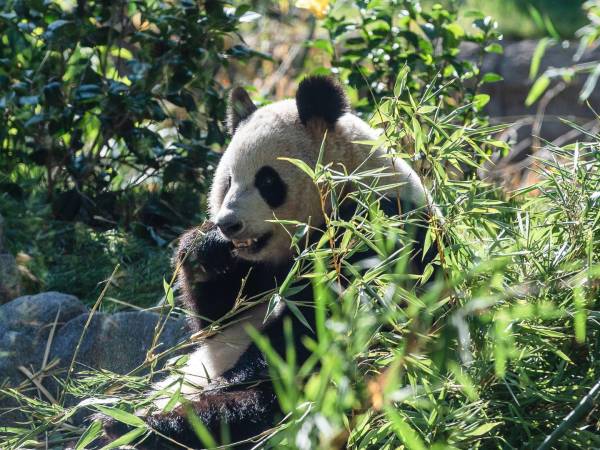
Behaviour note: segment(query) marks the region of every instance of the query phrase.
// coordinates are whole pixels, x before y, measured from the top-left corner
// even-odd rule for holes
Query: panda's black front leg
[[[253,437],[273,424],[277,401],[270,382],[264,382],[251,387],[231,390],[219,389],[203,393],[199,399],[191,402],[185,407],[179,407],[171,412],[148,418],[148,423],[158,436],[162,434],[192,448],[201,448],[205,446],[193,430],[188,417],[191,414],[195,415],[216,441],[222,444],[239,442]],[[157,440],[156,449],[160,448],[160,441],[164,446],[164,440]]]
[[[175,448],[204,448],[207,444],[201,440],[191,424],[190,415],[194,416],[218,443],[223,444],[240,442],[254,437],[264,430],[272,426],[278,409],[276,398],[271,381],[261,381],[245,388],[221,388],[206,391],[195,400],[190,401],[184,406],[179,406],[171,411],[153,414],[143,418],[152,432],[140,444],[136,444],[137,450],[155,450]],[[95,442],[97,446],[105,445],[132,430],[131,426],[103,417],[104,427],[107,439]],[[243,449],[247,446],[236,445],[235,449]]]
[[[197,331],[207,324],[219,319],[229,312],[233,307],[242,287],[243,280],[251,271],[251,264],[236,257],[233,252],[233,246],[231,242],[224,238],[215,225],[211,222],[205,222],[202,226],[186,232],[181,238],[176,257],[176,267],[179,267],[178,281],[182,292],[182,300],[187,309],[193,313],[191,320],[192,327]]]

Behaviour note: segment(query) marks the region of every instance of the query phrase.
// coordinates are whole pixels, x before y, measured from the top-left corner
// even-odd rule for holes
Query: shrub
[[[242,44],[234,44],[234,34],[248,7],[228,8],[220,1],[194,2],[92,1],[72,2],[3,1],[0,17],[0,135],[0,167],[3,189],[16,195],[28,195],[44,188],[56,218],[67,220],[78,219],[105,228],[138,220],[148,225],[161,226],[189,221],[199,209],[198,196],[204,192],[210,170],[218,156],[213,150],[223,144],[224,90],[215,77],[232,60],[246,60],[255,54]]]
[[[334,71],[360,92],[357,108],[363,112],[371,112],[381,99],[393,95],[398,89],[397,80],[403,79],[408,89],[402,92],[404,101],[408,99],[408,93],[429,105],[435,105],[445,112],[460,108],[454,120],[476,120],[490,97],[478,92],[482,84],[502,79],[499,75],[491,73],[483,74],[478,66],[484,53],[502,53],[502,48],[497,42],[500,37],[495,21],[481,13],[470,12],[474,32],[469,31],[459,24],[456,2],[450,2],[448,9],[437,4],[428,10],[422,8],[418,0],[388,0],[383,1],[356,1],[356,9],[340,9],[326,19],[323,24],[329,34],[330,42],[319,41],[314,43],[330,52]],[[459,55],[460,45],[468,41],[475,45],[474,60],[467,60]],[[399,78],[398,74],[406,68],[406,77]]]

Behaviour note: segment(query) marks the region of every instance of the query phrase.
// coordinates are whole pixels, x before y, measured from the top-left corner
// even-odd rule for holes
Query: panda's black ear
[[[251,115],[257,109],[246,90],[240,87],[236,87],[230,92],[227,114],[227,125],[229,133],[233,135],[240,123]]]
[[[339,118],[348,110],[348,101],[343,89],[340,84],[331,77],[321,76],[312,76],[304,79],[299,86],[296,95],[296,102],[300,120],[305,125],[310,119],[319,118],[325,121],[329,127],[334,125]]]

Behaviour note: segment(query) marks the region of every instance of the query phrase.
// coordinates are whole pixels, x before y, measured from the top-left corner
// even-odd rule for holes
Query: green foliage
[[[217,159],[212,147],[223,145],[224,91],[214,76],[233,60],[246,60],[255,53],[243,45],[232,45],[233,37],[247,6],[226,9],[221,1],[197,3],[192,1],[172,2],[121,1],[51,2],[17,0],[0,2],[0,115],[0,171],[3,190],[29,195],[37,188],[44,187],[56,218],[67,220],[77,219],[105,228],[138,220],[153,227],[181,223],[182,214],[190,220],[198,211],[198,195],[204,192],[208,173]],[[153,185],[154,195],[141,196],[145,203],[129,193],[140,184]]]
[[[460,111],[456,119],[468,120],[477,118],[483,103],[477,96],[481,84],[501,80],[497,74],[481,74],[478,63],[485,53],[502,53],[502,48],[497,42],[499,36],[496,23],[489,17],[477,12],[469,12],[473,27],[465,28],[459,23],[456,2],[452,2],[447,9],[437,4],[426,12],[416,0],[390,0],[386,1],[357,1],[354,8],[346,10],[342,8],[324,21],[324,27],[328,30],[332,45],[320,47],[328,49],[333,58],[333,71],[348,81],[349,85],[359,90],[361,101],[356,105],[360,111],[371,112],[381,98],[395,94],[398,87],[399,74],[408,73],[404,83],[408,89],[401,94],[407,99],[407,91],[446,112],[471,103]],[[464,42],[475,43],[475,62],[459,58],[459,45]]]
[[[509,199],[483,182],[454,180],[442,169],[454,161],[468,160],[468,148],[487,138],[491,129],[465,129],[454,125],[442,111],[431,111],[428,131],[410,124],[423,117],[420,105],[412,111],[399,97],[385,99],[382,105],[391,125],[377,144],[390,149],[390,157],[411,158],[410,154],[399,152],[397,143],[408,134],[415,143],[423,138],[424,158],[428,163],[420,173],[431,183],[436,201],[446,213],[438,233],[452,239],[437,263],[445,275],[426,293],[402,287],[406,276],[401,257],[390,252],[389,240],[404,239],[396,221],[368,213],[374,204],[368,195],[360,195],[359,203],[371,206],[348,223],[331,218],[332,233],[343,236],[331,248],[327,240],[301,257],[311,269],[303,276],[313,281],[317,300],[317,341],[305,343],[314,355],[305,365],[296,368],[290,355],[282,359],[258,336],[254,337],[269,357],[282,407],[291,417],[267,442],[275,448],[330,448],[347,439],[349,448],[485,448],[535,448],[577,407],[579,422],[569,419],[557,438],[565,448],[588,448],[598,446],[598,413],[592,410],[600,368],[595,356],[600,334],[594,317],[598,314],[600,263],[600,213],[598,191],[600,184],[600,158],[597,138],[590,142],[552,150],[557,161],[542,165],[544,180],[532,188],[540,191],[537,197],[521,191]],[[367,242],[378,249],[379,262],[363,273],[355,272],[350,286],[339,295],[335,260],[348,254],[347,242]],[[323,193],[335,193],[335,185],[351,178],[315,176],[323,171],[314,168],[314,181]],[[582,408],[577,403],[592,390]]]

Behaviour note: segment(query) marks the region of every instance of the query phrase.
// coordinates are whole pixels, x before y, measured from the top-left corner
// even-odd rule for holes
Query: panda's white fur
[[[387,166],[390,178],[386,179],[387,184],[402,184],[392,193],[421,206],[427,199],[427,194],[419,178],[412,168],[402,159],[385,157],[382,149],[372,151],[371,146],[357,142],[375,141],[380,134],[358,117],[350,113],[343,114],[332,127],[317,119],[304,126],[301,122],[295,100],[283,100],[258,109],[240,123],[216,170],[209,198],[210,217],[215,223],[225,216],[233,216],[246,224],[239,239],[249,239],[271,233],[272,237],[258,253],[250,253],[238,248],[238,255],[249,260],[276,262],[292,258],[290,235],[281,224],[271,221],[277,219],[316,224],[323,220],[319,194],[312,180],[289,161],[278,159],[282,157],[303,160],[310,168],[315,166],[326,131],[323,164],[342,165],[348,173],[358,170],[363,172]],[[170,399],[170,394],[179,389],[184,396],[191,398],[233,366],[252,343],[245,330],[248,325],[259,330],[265,326],[266,305],[262,304],[242,313],[239,321],[225,328],[216,335],[205,340],[197,350],[191,354],[187,363],[176,376],[170,377],[158,384],[155,389],[164,393],[156,400],[156,406],[162,409]],[[254,177],[258,170],[267,165],[275,169],[287,187],[287,199],[283,205],[273,210],[264,200],[254,185]],[[270,315],[271,319],[278,316],[279,310]]]
[[[263,303],[253,307],[244,312],[240,313],[239,321],[226,327],[215,335],[204,340],[200,346],[190,355],[184,366],[179,369],[177,374],[170,376],[155,384],[155,394],[154,406],[159,410],[163,410],[177,391],[188,400],[192,400],[196,395],[213,382],[218,382],[221,375],[234,366],[242,354],[247,350],[251,343],[246,330],[249,326],[259,331],[272,320],[278,317],[284,304],[280,302],[270,313],[267,321],[267,304]]]

